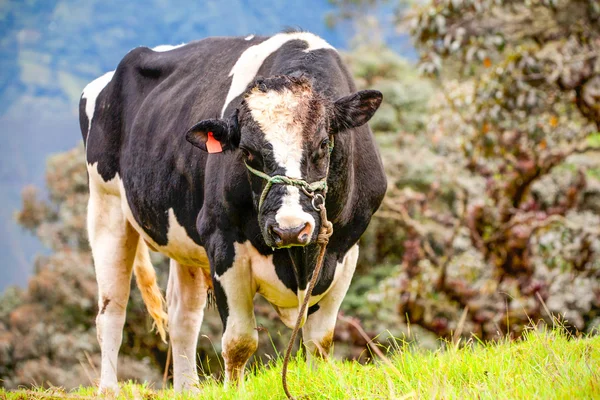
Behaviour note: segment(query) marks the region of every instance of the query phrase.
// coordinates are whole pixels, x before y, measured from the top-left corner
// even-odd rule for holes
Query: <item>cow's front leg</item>
[[[222,341],[222,353],[225,364],[225,379],[226,385],[237,385],[243,381],[244,369],[247,361],[257,348],[258,342],[258,335],[253,306],[253,298],[256,292],[256,285],[252,276],[250,259],[248,255],[244,244],[235,243],[230,245],[223,244],[231,251],[226,251],[221,248],[221,257],[215,256],[212,261],[213,267],[213,281],[216,299],[224,330]]]
[[[173,377],[174,389],[178,391],[185,390],[198,390],[198,378],[196,356],[198,337],[204,314],[204,310],[207,300],[208,278],[200,267],[184,266],[171,259],[167,298],[171,344],[173,357]]]
[[[341,270],[336,272],[337,278],[334,285],[318,303],[317,310],[309,315],[307,320],[303,328],[303,341],[307,351],[307,360],[311,360],[314,356],[325,358],[329,355],[331,348],[338,311],[350,285],[353,274],[355,270],[358,257],[358,245],[354,245],[346,254],[342,262],[335,266]]]

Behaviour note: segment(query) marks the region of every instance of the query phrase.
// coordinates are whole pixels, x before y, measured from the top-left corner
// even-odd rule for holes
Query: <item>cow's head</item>
[[[268,246],[276,248],[307,245],[316,239],[320,222],[319,212],[314,207],[313,198],[300,187],[275,181],[265,193],[267,178],[279,175],[298,181],[313,183],[326,179],[330,160],[330,145],[336,135],[345,130],[363,125],[371,118],[382,102],[381,92],[370,90],[360,91],[333,102],[324,98],[314,91],[309,80],[305,77],[275,76],[267,79],[257,78],[246,90],[240,107],[227,119],[210,119],[199,122],[187,132],[186,137],[189,142],[203,150],[211,152],[236,151],[247,166],[254,196],[254,204],[258,211],[258,222],[265,241]]]

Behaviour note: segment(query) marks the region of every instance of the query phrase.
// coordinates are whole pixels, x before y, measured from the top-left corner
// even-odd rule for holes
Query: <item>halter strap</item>
[[[315,196],[314,192],[319,191],[323,191],[323,198],[326,194],[327,190],[327,179],[329,171],[329,166],[328,164],[326,176],[320,180],[310,183],[302,179],[289,177],[284,175],[279,175],[271,176],[259,170],[253,168],[244,161],[246,168],[255,175],[267,181],[260,198],[258,211],[260,212],[263,203],[271,187],[276,184],[280,184],[292,186],[300,188],[306,194],[310,197],[314,197]],[[329,144],[329,154],[332,153],[334,145],[334,140],[332,135]]]

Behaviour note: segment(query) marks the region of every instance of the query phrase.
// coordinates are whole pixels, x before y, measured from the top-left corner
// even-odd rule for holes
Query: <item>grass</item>
[[[399,345],[397,353],[389,358],[389,363],[381,362],[365,366],[357,363],[336,361],[321,362],[315,371],[299,359],[292,363],[288,377],[291,392],[296,396],[312,399],[539,399],[600,399],[600,335],[575,338],[560,330],[548,331],[535,329],[526,333],[522,340],[512,342],[507,339],[490,345],[470,340],[466,346],[454,346],[448,342],[446,349],[433,352],[418,351],[405,344]],[[256,369],[247,373],[245,384],[240,388],[224,388],[222,383],[209,379],[201,383],[201,394],[197,396],[176,394],[171,390],[153,390],[147,385],[123,384],[119,398],[128,399],[157,399],[280,399],[285,398],[281,385],[281,360],[272,367]],[[0,389],[0,399],[94,398],[96,394],[96,388],[88,387],[69,392],[58,389],[45,389],[23,390],[11,392]]]

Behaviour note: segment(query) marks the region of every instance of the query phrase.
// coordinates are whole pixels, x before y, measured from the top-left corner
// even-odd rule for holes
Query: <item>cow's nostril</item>
[[[280,245],[283,241],[283,237],[282,233],[283,233],[277,226],[271,225],[268,228],[269,233],[276,245]]]
[[[300,244],[307,244],[310,238],[309,235],[310,231],[310,227],[309,223],[305,223],[303,227],[301,225],[299,233],[297,235],[298,240]]]

